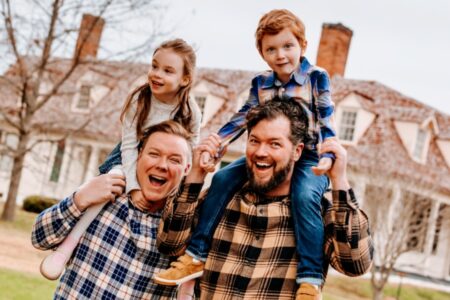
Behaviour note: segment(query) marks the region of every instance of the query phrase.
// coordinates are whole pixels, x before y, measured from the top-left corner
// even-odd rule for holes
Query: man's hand
[[[334,190],[349,190],[350,186],[347,179],[346,169],[347,163],[347,152],[343,146],[334,138],[330,138],[325,140],[321,145],[319,154],[329,152],[334,153],[336,158],[331,168],[327,173],[327,175],[330,179]]]
[[[218,135],[213,133],[209,136],[203,140],[194,148],[192,160],[192,167],[189,173],[186,178],[186,183],[198,183],[203,182],[207,172],[211,172],[214,171],[215,164],[219,161],[217,160],[210,160],[206,165],[204,160],[207,158],[205,153],[209,154],[208,158],[214,157],[216,155],[221,143],[221,139]]]
[[[76,192],[74,196],[74,202],[77,207],[80,211],[84,211],[87,208],[93,205],[113,200],[118,196],[122,194],[123,190],[125,187],[125,178],[123,175],[113,174],[104,174],[93,178],[82,185]]]

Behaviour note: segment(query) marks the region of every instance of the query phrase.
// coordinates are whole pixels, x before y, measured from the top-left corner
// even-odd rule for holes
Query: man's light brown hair
[[[148,140],[151,135],[158,132],[170,134],[181,137],[186,140],[187,144],[188,144],[189,152],[192,152],[192,146],[190,141],[193,135],[185,129],[181,124],[172,120],[168,120],[151,126],[143,133],[143,136],[140,140],[138,147],[139,152],[144,149],[146,144]],[[191,153],[188,153],[188,162],[190,159]],[[164,140],[159,142],[164,143]]]
[[[255,34],[256,40],[256,46],[261,56],[262,56],[262,40],[265,35],[275,35],[277,34],[288,27],[297,39],[299,43],[302,48],[306,48],[305,27],[303,22],[295,15],[291,11],[284,9],[277,9],[270,11],[261,17]]]

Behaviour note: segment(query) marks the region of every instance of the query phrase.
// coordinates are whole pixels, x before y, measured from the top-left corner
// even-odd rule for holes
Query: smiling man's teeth
[[[149,178],[150,181],[154,183],[161,184],[161,185],[165,183],[167,180],[163,177],[156,176],[152,175],[150,175]]]
[[[265,168],[270,167],[270,164],[266,163],[256,162],[256,166],[258,167]]]

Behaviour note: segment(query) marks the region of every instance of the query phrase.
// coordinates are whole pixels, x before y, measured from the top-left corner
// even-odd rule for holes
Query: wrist
[[[73,201],[78,210],[81,212],[85,211],[87,207],[87,205],[83,199],[82,195],[80,195],[79,191],[76,191],[73,196]]]
[[[341,176],[339,177],[330,177],[330,179],[333,191],[334,190],[342,190],[346,191],[350,189],[350,185],[346,177],[347,176]]]
[[[203,183],[205,179],[207,173],[201,168],[192,168],[189,173],[186,177],[185,183]]]

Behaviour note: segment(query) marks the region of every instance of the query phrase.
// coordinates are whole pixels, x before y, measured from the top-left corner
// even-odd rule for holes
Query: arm
[[[191,108],[192,112],[192,119],[191,123],[192,129],[192,133],[193,135],[191,140],[193,145],[194,145],[198,144],[200,136],[200,129],[202,117],[202,114],[199,107],[198,106],[197,102],[191,98],[189,98]]]
[[[61,201],[57,204],[47,209],[39,214],[32,229],[32,243],[35,248],[42,250],[47,250],[55,247],[61,243],[78,221],[82,213],[75,204],[72,196],[69,197]]]
[[[324,219],[325,229],[325,252],[330,264],[339,272],[348,276],[358,276],[362,275],[369,270],[372,264],[373,256],[373,244],[371,239],[368,219],[365,213],[359,209],[357,201],[351,189],[347,190],[333,190],[332,195],[333,205],[326,211]]]
[[[136,101],[132,102],[129,109],[124,118],[122,126],[122,136],[121,153],[123,169],[126,179],[126,187],[125,191],[128,195],[128,193],[133,190],[139,190],[141,189],[137,180],[136,175],[136,165],[138,154],[137,146],[139,142],[137,138],[136,131],[136,123],[137,121],[134,117],[136,110]]]
[[[115,174],[105,174],[93,178],[89,181],[81,186],[74,194],[39,214],[33,227],[32,232],[32,243],[36,248],[44,250],[50,249],[56,247],[62,242],[79,220],[84,210],[97,204],[103,203],[114,198],[122,193],[123,187],[125,183],[123,176]]]
[[[336,134],[333,122],[334,105],[331,99],[330,84],[330,80],[328,74],[324,71],[320,71],[322,72],[318,72],[316,84],[316,88],[317,94],[316,99],[317,115],[317,119],[320,130],[319,144],[329,138],[335,137]],[[320,157],[329,157],[334,159],[334,155],[331,153],[322,153]]]
[[[218,132],[219,137],[225,142],[228,141],[233,141],[239,137],[246,129],[246,116],[249,110],[253,107],[259,104],[258,93],[258,83],[259,77],[255,77],[252,81],[252,85],[249,94],[249,96],[246,102],[237,113],[234,114],[231,118]]]
[[[213,134],[200,143],[193,152],[192,167],[178,193],[174,196],[168,199],[162,214],[162,219],[158,227],[157,244],[158,250],[162,253],[172,256],[179,255],[184,251],[186,243],[190,237],[196,221],[196,216],[198,212],[198,205],[202,201],[198,199],[207,173],[200,165],[200,156],[203,151],[211,151],[214,153],[220,144],[220,140],[218,136]]]
[[[217,133],[221,140],[221,144],[216,155],[211,152],[206,152],[202,155],[201,164],[202,168],[210,172],[214,172],[214,167],[213,167],[224,154],[226,151],[226,146],[241,136],[245,132],[246,128],[246,116],[249,110],[253,107],[259,104],[258,91],[258,84],[259,78],[258,76],[252,79],[252,84],[247,101],[240,109],[237,113],[235,113],[227,123],[219,129],[218,133]]]
[[[158,227],[157,242],[158,252],[171,256],[177,256],[182,254],[185,249],[186,243],[190,237],[194,226],[199,202],[198,199],[203,183],[184,183],[180,189],[179,193],[171,199],[168,199],[162,214],[162,219]]]
[[[346,174],[347,156],[345,149],[338,143],[336,139],[329,139],[322,144],[321,152],[330,152],[334,154],[336,158],[335,162],[328,174],[333,187],[332,198],[332,205],[326,210],[324,218],[325,228],[325,243],[324,247],[326,255],[331,265],[338,271],[349,276],[358,276],[363,274],[369,270],[372,264],[373,254],[373,243],[371,238],[369,224],[367,216],[359,207],[353,192],[350,187]]]

